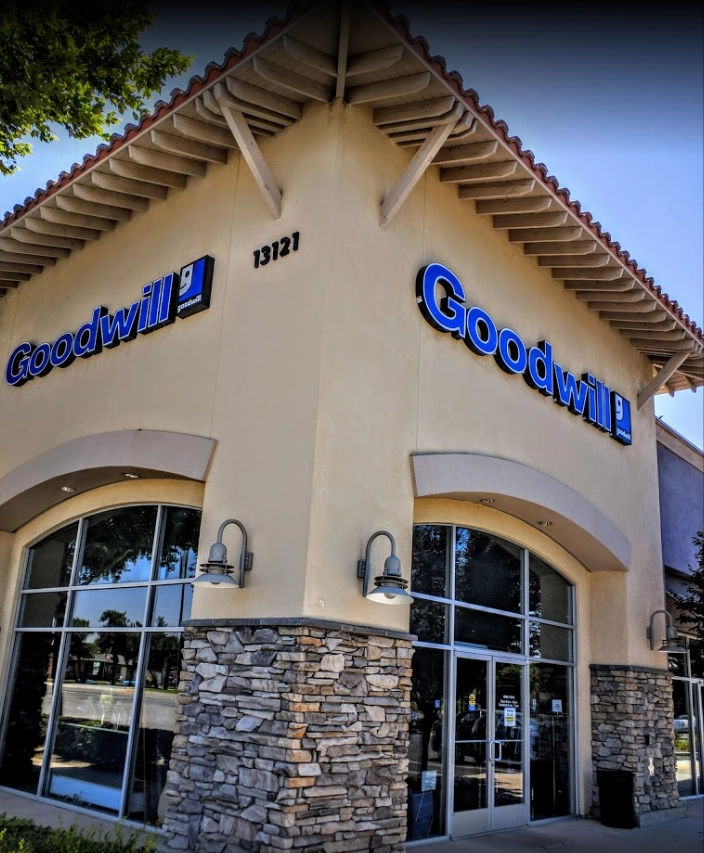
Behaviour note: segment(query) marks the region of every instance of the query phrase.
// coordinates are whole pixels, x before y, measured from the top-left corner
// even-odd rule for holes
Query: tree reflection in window
[[[79,580],[79,584],[129,582],[149,580],[151,569],[151,561],[157,514],[156,506],[138,506],[112,510],[96,515],[86,520],[87,531]]]

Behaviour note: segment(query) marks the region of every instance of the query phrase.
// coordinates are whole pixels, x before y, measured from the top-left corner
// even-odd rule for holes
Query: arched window
[[[14,637],[13,662],[2,723],[0,784],[34,794],[55,798],[143,822],[157,822],[168,766],[175,721],[183,622],[189,618],[201,515],[199,509],[166,505],[134,505],[107,510],[82,518],[50,535],[28,549]]]

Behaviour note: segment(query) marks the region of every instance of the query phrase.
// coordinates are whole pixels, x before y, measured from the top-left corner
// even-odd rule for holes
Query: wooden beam
[[[632,345],[636,348],[648,352],[665,354],[669,356],[672,354],[683,354],[685,360],[692,352],[692,340],[669,341],[665,342],[643,338],[630,338]]]
[[[552,199],[548,196],[536,196],[529,198],[524,198],[480,201],[476,201],[476,213],[479,215],[536,213],[545,211],[549,209],[552,203]]]
[[[130,221],[132,211],[123,207],[119,207],[93,203],[85,201],[79,198],[59,194],[56,197],[57,208],[76,214],[92,216],[115,221]]]
[[[187,176],[162,169],[156,169],[112,157],[108,162],[108,166],[113,173],[119,176],[136,181],[157,185],[164,187],[182,189],[186,187]]]
[[[37,234],[71,238],[81,240],[96,241],[100,236],[100,231],[93,229],[63,225],[49,222],[34,216],[28,216],[24,218],[24,224],[28,230],[30,230]]]
[[[387,228],[404,202],[426,170],[452,130],[452,125],[445,124],[437,127],[431,132],[382,203],[380,211],[380,223],[383,230]]]
[[[543,255],[538,258],[538,265],[548,267],[558,267],[562,266],[577,267],[587,267],[592,268],[605,266],[612,257],[605,253],[598,254],[593,252],[588,254],[554,255]]]
[[[151,130],[150,135],[152,142],[163,151],[203,161],[207,163],[227,164],[228,150],[223,148],[156,130]]]
[[[468,111],[458,123],[446,143],[447,147],[454,145],[460,144],[466,139],[474,135],[478,126],[476,118]]]
[[[0,270],[7,272],[21,273],[30,275],[41,272],[44,268],[40,265],[27,263],[4,261],[0,260]]]
[[[41,267],[48,266],[54,266],[56,263],[56,258],[47,256],[37,255],[29,255],[0,250],[0,261],[4,261],[10,263],[30,263]]]
[[[341,7],[340,20],[340,29],[338,41],[338,53],[336,77],[336,83],[335,98],[344,98],[348,66],[349,39],[351,23],[351,0],[343,0]]]
[[[2,237],[0,240],[0,250],[5,253],[10,253],[17,256],[40,256],[52,258],[67,258],[70,254],[70,250],[61,247],[51,246],[36,246],[9,239]],[[14,259],[5,258],[9,261]]]
[[[375,108],[373,116],[373,123],[377,126],[399,123],[416,120],[424,120],[431,119],[444,114],[450,110],[454,105],[456,98],[453,95],[391,107]]]
[[[578,239],[583,234],[583,230],[581,226],[568,226],[564,227],[524,229],[509,230],[508,235],[509,242],[564,242]]]
[[[223,130],[229,134],[229,129],[220,109],[214,99],[210,91],[205,91],[203,96],[196,97],[195,102],[196,113],[209,126],[216,126]],[[209,96],[207,106],[205,100],[205,96]]]
[[[627,338],[637,340],[646,340],[650,342],[670,343],[683,341],[687,339],[687,334],[682,328],[669,331],[653,330],[649,329],[631,330],[621,330],[620,333]]]
[[[235,148],[236,145],[223,117],[220,118],[225,126],[221,127],[180,115],[176,113],[173,117],[174,128],[189,139],[205,144],[217,146],[221,149]]]
[[[103,189],[97,189],[86,184],[73,183],[72,188],[75,196],[87,202],[143,212],[147,210],[149,206],[149,200],[138,196],[118,192],[113,192]]]
[[[186,157],[163,153],[152,149],[144,148],[133,144],[128,146],[128,156],[135,163],[150,168],[179,174],[185,176],[204,177],[208,168],[204,163]]]
[[[266,203],[275,219],[280,218],[282,207],[282,194],[242,113],[231,109],[222,103],[221,108],[244,159],[249,167],[254,179],[263,195]]]
[[[606,266],[594,268],[553,267],[552,271],[552,277],[556,279],[576,279],[606,281],[615,281],[624,278],[630,278],[626,272],[622,267]]]
[[[458,197],[463,200],[490,199],[498,199],[518,197],[529,194],[535,187],[536,182],[534,178],[526,180],[519,180],[507,182],[500,182],[461,186],[459,188]]]
[[[598,300],[601,302],[608,302],[624,304],[629,303],[639,303],[646,299],[644,290],[632,288],[628,290],[611,292],[613,291],[587,291],[583,293],[577,292],[575,294],[580,301],[588,301]]]
[[[12,282],[16,287],[16,283],[30,280],[31,276],[30,274],[16,272],[4,271],[0,265],[0,287],[4,287],[7,285],[3,282]]]
[[[283,35],[282,40],[284,52],[299,62],[307,66],[333,77],[337,77],[337,63],[335,57],[318,49],[311,45],[301,41],[288,35]]]
[[[274,93],[233,77],[227,77],[225,81],[227,90],[233,97],[240,99],[251,106],[256,105],[283,117],[299,121],[302,115],[302,109],[301,104],[290,98]],[[247,112],[244,108],[240,107],[240,112]]]
[[[440,168],[440,181],[444,183],[463,183],[475,181],[491,180],[511,176],[517,171],[518,165],[517,161],[503,161],[503,162],[479,164],[454,168]]]
[[[375,82],[353,87],[347,91],[347,101],[351,104],[367,103],[394,97],[400,97],[410,95],[427,88],[430,83],[431,77],[430,71],[419,73],[393,79]]]
[[[204,102],[212,112],[216,109],[222,115],[221,101],[231,109],[244,113],[251,130],[259,135],[268,135],[272,136],[278,133],[285,127],[290,126],[293,122],[259,106],[252,106],[230,94],[228,90],[220,83],[215,83],[212,93],[208,91],[204,93]]]
[[[452,124],[453,130],[458,119],[464,112],[465,108],[460,102],[456,102],[450,110],[440,116],[433,118],[432,120],[426,119],[415,120],[397,124],[385,126],[380,129],[392,138],[397,141],[414,138],[420,136],[424,140],[429,132],[432,128],[441,124]]]
[[[584,279],[566,279],[563,283],[566,290],[570,291],[579,292],[592,291],[602,293],[614,293],[635,291],[636,289],[632,280],[628,278],[623,278],[613,281],[604,281]]]
[[[656,325],[669,318],[663,310],[657,310],[657,305],[647,301],[637,304],[640,306],[637,312],[630,311],[626,309],[622,310],[615,310],[617,306],[602,303],[602,308],[598,310],[601,318],[613,324],[614,322],[633,323],[639,322],[648,325],[652,324]]]
[[[595,252],[598,244],[592,240],[585,241],[573,242],[568,245],[556,245],[552,242],[529,242],[524,245],[524,254],[529,255],[587,255]]]
[[[326,103],[333,99],[334,89],[327,85],[313,80],[303,75],[293,72],[262,59],[255,55],[252,61],[255,72],[269,82],[290,90],[305,97]]]
[[[493,228],[500,229],[547,228],[562,225],[567,221],[568,215],[566,211],[557,210],[552,212],[543,213],[527,214],[520,213],[516,214],[494,215],[492,219]]]
[[[590,309],[600,312],[606,312],[604,319],[619,319],[625,317],[627,318],[633,314],[648,314],[656,311],[657,305],[654,301],[649,300],[645,300],[633,303],[617,303],[597,298],[592,301],[588,301],[587,304]]]
[[[347,77],[350,77],[367,73],[374,72],[390,67],[395,64],[402,58],[404,49],[402,44],[391,45],[391,46],[367,52],[350,57],[347,69]]]
[[[442,148],[435,157],[433,161],[433,165],[460,165],[484,159],[496,153],[498,146],[498,141],[485,141],[487,142],[472,143]]]
[[[167,199],[168,187],[133,179],[95,170],[90,173],[90,178],[94,186],[116,194],[125,195],[129,198],[135,198],[142,197],[147,204],[150,199],[161,200]]]
[[[17,241],[39,247],[40,251],[42,247],[49,246],[58,247],[68,249],[81,249],[85,245],[83,240],[76,239],[60,236],[54,236],[34,233],[25,227],[12,226],[10,230],[11,236]]]
[[[55,224],[82,227],[94,230],[103,231],[110,231],[114,230],[115,224],[114,220],[95,216],[73,214],[59,208],[44,206],[39,209],[40,218]]]
[[[635,331],[646,331],[651,329],[665,331],[672,330],[679,327],[675,320],[669,319],[649,322],[636,318],[627,320],[614,320],[610,321],[612,327],[620,332]]]

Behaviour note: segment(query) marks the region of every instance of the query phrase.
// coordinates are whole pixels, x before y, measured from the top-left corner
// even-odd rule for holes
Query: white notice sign
[[[552,699],[552,713],[562,713],[562,699]]]
[[[504,721],[504,725],[507,727],[515,727],[516,723],[516,711],[515,707],[503,707]]]

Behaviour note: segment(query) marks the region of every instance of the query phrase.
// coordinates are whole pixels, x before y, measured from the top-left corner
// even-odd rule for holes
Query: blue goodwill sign
[[[90,319],[74,332],[65,332],[54,341],[37,344],[24,342],[15,347],[8,360],[5,373],[6,382],[12,386],[20,386],[32,379],[47,375],[54,368],[66,368],[77,358],[88,358],[101,352],[132,340],[139,334],[147,334],[172,323],[177,318],[184,318],[208,308],[210,304],[214,259],[208,255],[181,268],[180,273],[171,272],[143,286],[141,297],[126,308],[121,308],[111,315],[106,307],[100,306],[94,308]]]
[[[548,341],[541,341],[529,349],[518,334],[510,328],[498,329],[488,312],[476,307],[467,307],[464,288],[456,275],[446,267],[438,263],[432,263],[420,269],[416,281],[416,299],[423,317],[436,329],[463,341],[470,350],[479,356],[493,356],[500,368],[508,374],[521,374],[529,386],[600,430],[608,433],[617,441],[625,445],[631,445],[631,418],[629,401],[590,373],[583,373],[580,380],[554,360],[553,347]]]

